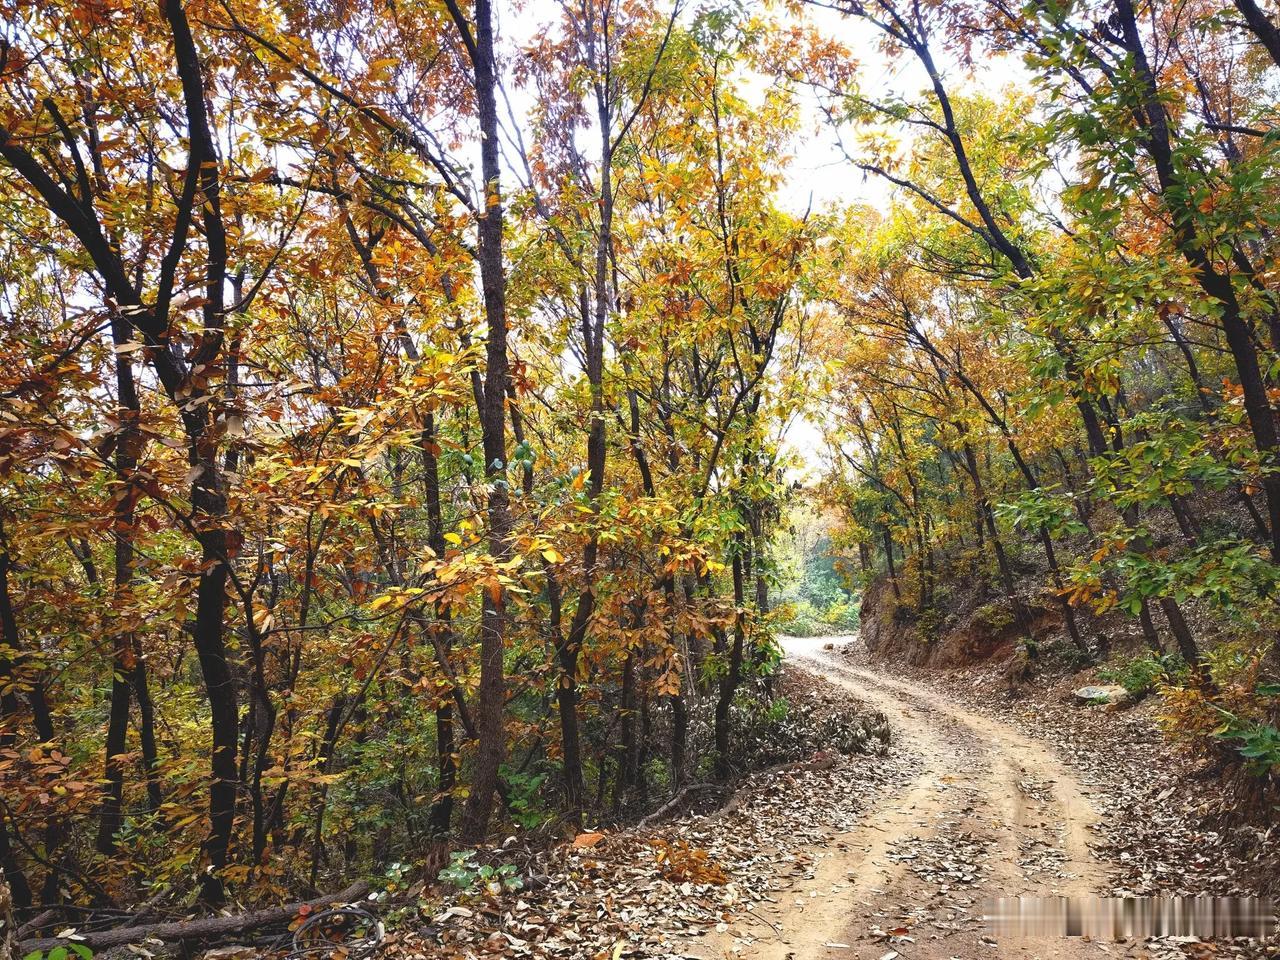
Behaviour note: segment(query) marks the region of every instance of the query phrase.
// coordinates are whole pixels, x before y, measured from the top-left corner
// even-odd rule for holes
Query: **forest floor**
[[[871,663],[852,638],[787,641],[788,669],[801,694],[836,709],[883,711],[893,732],[887,755],[826,756],[749,776],[724,810],[584,839],[539,854],[524,871],[541,879],[535,888],[493,900],[445,906],[429,927],[392,934],[393,957],[561,957],[620,960],[624,957],[783,960],[977,960],[981,958],[1197,958],[1278,956],[1275,946],[1240,940],[1201,943],[1193,938],[1119,941],[1055,936],[1022,940],[995,937],[983,919],[986,898],[1010,896],[1102,896],[1254,893],[1259,865],[1233,858],[1231,838],[1199,828],[1192,805],[1170,802],[1173,760],[1142,711],[1114,714],[1065,706],[1057,692],[1041,690],[1001,699],[974,675],[893,675]]]

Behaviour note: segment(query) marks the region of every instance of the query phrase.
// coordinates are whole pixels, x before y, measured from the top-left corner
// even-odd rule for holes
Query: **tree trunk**
[[[1131,0],[1116,0],[1116,11],[1126,50],[1133,57],[1136,74],[1143,87],[1139,106],[1135,108],[1135,117],[1144,129],[1146,149],[1154,165],[1162,199],[1171,216],[1179,252],[1194,272],[1202,291],[1219,306],[1222,328],[1236,367],[1246,413],[1257,450],[1262,456],[1262,486],[1268,503],[1271,559],[1280,562],[1280,477],[1273,468],[1280,446],[1274,415],[1252,335],[1230,278],[1214,265],[1194,227],[1194,211],[1188,209],[1188,192],[1180,182],[1173,160],[1172,131],[1156,78],[1148,61]],[[1264,16],[1249,21],[1255,31],[1269,24]],[[1241,9],[1252,5],[1246,1]]]
[[[1280,31],[1254,0],[1234,0],[1235,5],[1244,17],[1250,29],[1264,46],[1274,63],[1280,66]]]
[[[17,674],[22,658],[22,644],[12,599],[9,572],[12,566],[10,548],[2,522],[0,525],[0,637],[13,654],[14,660],[0,658],[0,721],[18,715],[18,698],[11,687],[11,679]],[[47,819],[44,831],[44,854],[49,870],[41,889],[41,902],[47,905],[59,902],[59,869],[57,864],[67,833],[66,825],[54,814]],[[43,743],[51,744],[56,740],[53,718],[42,678],[37,675],[24,681],[29,686],[28,701],[37,735]],[[30,898],[30,890],[11,851],[6,851],[10,840],[7,830],[4,834],[0,857],[8,856],[3,865],[13,893],[20,898]],[[0,741],[0,746],[13,746],[14,733],[6,733]],[[12,822],[13,829],[17,831],[17,823]]]
[[[886,566],[896,601],[901,603],[902,597],[894,562],[892,537],[887,526],[881,526],[883,550],[886,558]]]
[[[1005,593],[1017,626],[1029,651],[1033,651],[1036,645],[1031,629],[1028,612],[1017,593],[1015,579],[1007,558],[991,506],[988,500],[972,445],[966,442],[964,448],[965,465],[974,487],[975,499],[988,532],[988,537]]]
[[[6,808],[0,811],[0,869],[7,885],[3,893],[12,897],[12,903],[24,909],[32,905],[33,899],[32,889],[13,850],[10,834],[10,814]],[[13,681],[15,664],[6,656],[0,656],[0,750],[12,749],[16,739],[14,718],[20,713],[20,705]],[[18,651],[18,636],[16,622],[11,603],[8,576],[10,561],[7,544],[0,539],[0,623],[3,627],[2,641],[12,651]],[[12,822],[12,830],[17,831],[17,822]]]
[[[437,837],[447,836],[451,827],[453,808],[453,792],[456,786],[457,771],[455,758],[453,705],[448,695],[442,695],[435,712],[437,751],[437,789],[430,816],[431,831]],[[428,544],[439,558],[443,558],[447,549],[442,508],[438,448],[435,415],[429,412],[424,415],[421,442],[421,452],[424,476],[424,495],[428,524]],[[441,626],[439,643],[443,656],[447,658],[453,642],[453,629],[447,612],[442,610],[437,612]]]
[[[500,136],[496,97],[497,85],[492,0],[476,0],[473,36],[466,20],[458,20],[458,29],[473,42],[470,47],[481,137],[481,163],[484,188],[478,227],[478,256],[486,322],[486,365],[481,422],[486,478],[490,486],[487,505],[490,553],[499,564],[511,559],[509,503],[506,476],[506,426],[505,407],[508,380],[506,296],[506,279],[503,258],[503,209],[500,182]],[[496,586],[484,595],[480,639],[480,677],[476,722],[479,739],[471,791],[460,825],[460,835],[468,842],[480,842],[487,836],[501,764],[505,756],[505,671],[504,667],[506,602],[503,591]]]
[[[728,648],[728,661],[720,681],[715,713],[716,771],[719,779],[727,780],[731,772],[730,715],[733,699],[740,684],[746,624],[744,572],[743,567],[743,538],[741,532],[735,536],[732,563],[733,588],[736,612],[732,644]],[[724,641],[720,640],[721,652],[724,652]]]

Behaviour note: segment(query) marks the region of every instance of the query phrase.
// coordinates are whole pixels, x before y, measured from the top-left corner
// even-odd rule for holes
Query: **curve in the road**
[[[983,929],[981,902],[995,896],[1086,896],[1105,886],[1106,872],[1090,851],[1089,840],[1096,813],[1074,775],[1046,742],[1026,736],[1009,725],[971,711],[924,686],[851,662],[824,647],[829,641],[788,641],[787,659],[845,689],[888,717],[896,749],[916,754],[920,761],[917,777],[894,795],[886,795],[855,831],[834,837],[810,880],[787,893],[768,917],[772,929],[732,930],[714,946],[726,956],[773,960],[812,960],[838,957],[877,960],[892,954],[905,960],[944,960],[999,957],[1064,958],[1098,956],[1096,945],[1065,939],[993,942]]]

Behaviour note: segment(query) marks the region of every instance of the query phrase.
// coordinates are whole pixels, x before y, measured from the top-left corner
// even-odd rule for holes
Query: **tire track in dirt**
[[[787,657],[888,716],[895,749],[919,755],[919,774],[896,794],[886,795],[856,830],[835,836],[821,851],[812,878],[795,885],[758,918],[747,916],[692,955],[777,960],[817,960],[821,958],[944,960],[979,958],[1074,958],[1103,956],[1102,945],[1062,938],[995,943],[985,936],[981,902],[989,896],[1087,896],[1106,886],[1106,871],[1088,847],[1096,813],[1072,772],[1054,754],[1049,745],[999,721],[972,712],[925,687],[869,668],[849,665],[821,648],[831,640],[788,640]]]

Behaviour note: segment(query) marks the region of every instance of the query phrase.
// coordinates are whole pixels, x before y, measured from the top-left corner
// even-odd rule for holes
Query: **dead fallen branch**
[[[740,786],[724,805],[709,815],[709,819],[714,820],[726,818],[738,810],[747,796],[762,782],[769,778],[787,773],[795,773],[812,770],[817,771],[830,770],[836,765],[836,758],[829,753],[821,752],[808,759],[780,763],[755,772]]]
[[[360,881],[337,893],[316,898],[312,900],[230,916],[222,916],[116,928],[79,934],[71,938],[40,938],[21,941],[17,955],[24,956],[34,951],[44,952],[73,943],[80,943],[96,952],[123,945],[151,940],[172,943],[211,941],[268,926],[287,923],[295,919],[304,909],[308,911],[351,902],[362,898],[370,889],[368,882]]]
[[[742,795],[755,787],[761,780],[780,773],[831,769],[836,763],[834,755],[821,753],[804,760],[783,762],[751,773],[724,806],[710,814],[711,819],[721,818],[735,812],[741,802]],[[724,791],[728,789],[723,783],[697,783],[686,786],[660,807],[640,820],[636,825],[640,830],[652,826],[680,809],[693,794],[716,790]]]
[[[678,792],[674,796],[655,811],[641,819],[637,824],[637,828],[644,829],[660,821],[680,808],[692,794],[718,789],[723,790],[725,785],[717,783],[697,783],[685,787]]]
[[[16,932],[15,936],[19,940],[31,933],[37,932],[42,928],[51,924],[62,914],[58,909],[47,909],[19,927]],[[0,953],[0,957],[4,957],[4,953]]]

